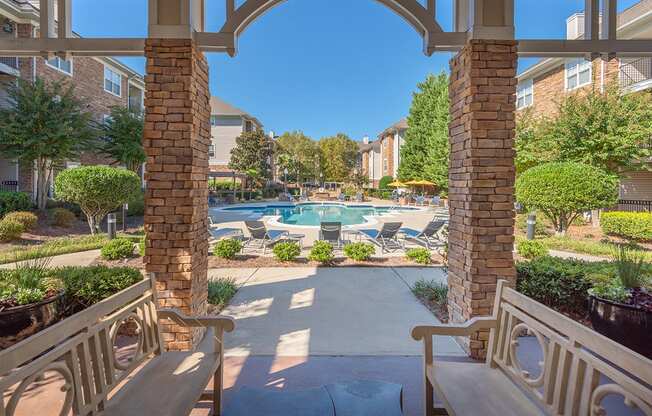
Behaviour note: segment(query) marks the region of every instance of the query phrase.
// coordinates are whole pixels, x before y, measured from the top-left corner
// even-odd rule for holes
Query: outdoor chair
[[[356,192],[355,202],[364,202],[364,194],[362,192],[358,192],[357,194]]]
[[[432,249],[434,245],[440,244],[444,243],[439,236],[440,231],[446,226],[446,220],[438,219],[429,222],[421,232],[410,228],[401,228],[401,233],[403,233],[407,239],[414,240],[425,245],[427,249]]]
[[[319,237],[319,241],[325,241],[329,243],[335,248],[339,249],[343,246],[342,233],[342,226],[341,222],[321,222],[320,226]]]
[[[398,238],[398,234],[402,226],[403,222],[388,222],[383,224],[382,228],[380,230],[368,229],[359,230],[359,233],[369,238],[373,242],[381,247],[382,253],[395,251],[404,249],[404,243]]]
[[[265,254],[267,247],[281,240],[289,237],[289,232],[282,230],[268,230],[263,222],[259,221],[245,221],[245,224],[250,234],[250,236],[244,240],[244,248],[254,247],[259,249],[263,248],[263,254]]]

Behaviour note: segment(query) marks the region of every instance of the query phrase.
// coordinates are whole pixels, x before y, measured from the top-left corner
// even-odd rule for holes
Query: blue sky
[[[432,73],[447,71],[450,55],[444,53],[426,57],[422,52],[422,40],[413,29],[389,9],[374,0],[289,0],[276,7],[254,22],[240,38],[238,56],[231,58],[224,54],[209,54],[211,93],[256,116],[264,123],[267,130],[273,130],[278,134],[290,130],[301,130],[315,139],[342,132],[359,141],[365,134],[374,137],[383,129],[407,115],[416,84]],[[75,0],[74,5],[74,29],[85,37],[146,37],[146,0],[114,0],[107,2],[92,0]],[[583,9],[584,0],[517,0],[517,38],[563,38],[565,34],[565,21],[568,16]],[[208,30],[217,31],[224,21],[223,0],[207,0]],[[439,23],[448,31],[451,26],[450,0],[438,0]],[[142,58],[124,58],[126,62],[142,73],[144,65]],[[631,6],[637,0],[620,0],[619,9]],[[532,64],[532,60],[520,62],[522,67]]]

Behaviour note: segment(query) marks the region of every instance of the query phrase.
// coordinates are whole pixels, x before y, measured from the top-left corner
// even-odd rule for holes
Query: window
[[[59,58],[60,57],[55,57],[55,58],[48,60],[46,60],[47,65],[67,74],[70,75],[72,74],[72,61],[67,60]]]
[[[533,103],[533,81],[531,78],[520,83],[517,88],[517,109],[522,109],[531,106]]]
[[[211,120],[210,118],[211,124],[211,126],[217,126],[218,124],[218,116],[214,115],[211,115]]]
[[[112,118],[110,114],[103,114],[102,117],[102,124],[106,125],[107,124],[111,121],[112,121]]]
[[[210,158],[214,158],[215,156],[215,146],[211,144],[210,146],[209,144],[209,156]]]
[[[108,67],[105,66],[104,71],[104,90],[118,96],[121,96],[122,76]]]
[[[566,90],[572,90],[591,83],[592,73],[592,61],[587,61],[581,58],[577,59],[573,59],[567,62],[565,66],[566,69],[565,74],[565,80]]]

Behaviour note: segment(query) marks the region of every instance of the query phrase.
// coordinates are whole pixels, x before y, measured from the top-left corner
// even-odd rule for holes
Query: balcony
[[[17,57],[0,57],[0,73],[8,74],[14,76],[19,76],[19,63]]]
[[[652,87],[652,57],[643,57],[645,58],[623,59],[621,62],[619,77],[620,87],[630,92],[641,91]]]

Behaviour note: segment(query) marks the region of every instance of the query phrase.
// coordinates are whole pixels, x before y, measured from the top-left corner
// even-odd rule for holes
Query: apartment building
[[[589,89],[603,91],[610,83],[617,83],[626,93],[652,93],[652,57],[615,58],[607,61],[600,58],[591,61],[580,58],[554,58],[544,59],[522,72],[518,77],[517,100],[517,110],[521,112],[529,109],[539,114],[550,115],[556,113],[558,101],[567,94],[573,94]],[[618,15],[618,38],[623,39],[652,39],[652,0],[642,0]],[[624,173],[620,186],[620,198],[626,200],[652,200],[652,172],[646,171]],[[571,15],[567,20],[567,39],[580,39],[584,33],[584,17],[582,13]]]
[[[212,143],[209,149],[209,163],[211,176],[216,177],[230,177],[235,173],[228,166],[231,156],[231,151],[236,145],[236,140],[242,133],[260,130],[263,130],[263,125],[257,118],[217,97],[211,97],[210,103],[211,107],[211,127]]]
[[[379,180],[384,176],[390,176],[394,178],[398,177],[398,170],[400,163],[400,150],[405,141],[405,134],[408,128],[407,119],[404,118],[388,127],[379,134],[376,141],[370,142],[368,138],[363,139],[363,143],[360,146],[360,159],[363,174],[367,175],[370,186],[377,188]]]
[[[27,57],[0,57],[0,105],[7,105],[7,86],[19,78],[32,81],[38,78],[48,81],[60,80],[69,81],[75,88],[75,95],[86,103],[97,121],[103,121],[110,113],[113,106],[124,106],[140,112],[144,107],[144,80],[142,76],[121,62],[111,58],[77,57],[68,60],[57,57],[50,59]],[[39,23],[38,1],[8,0],[0,0],[0,38],[31,38],[37,36]],[[0,154],[0,190],[18,190],[34,194],[36,183],[36,174],[34,166],[5,158]],[[107,164],[112,162],[94,153],[84,153],[79,160],[66,162],[68,167],[93,164]]]

